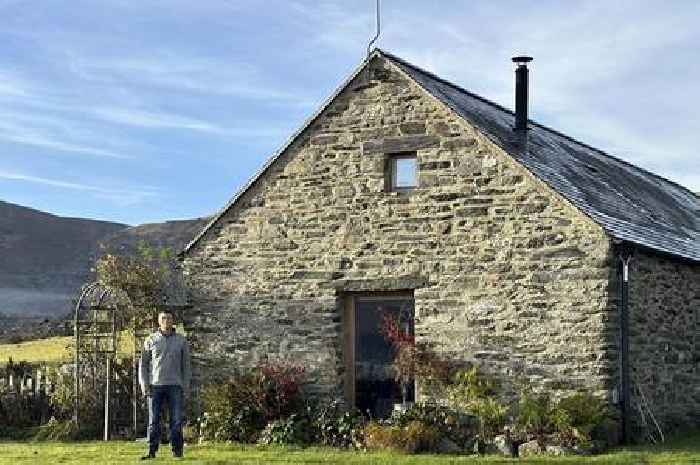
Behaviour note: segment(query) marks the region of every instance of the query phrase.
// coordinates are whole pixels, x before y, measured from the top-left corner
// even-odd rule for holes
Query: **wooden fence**
[[[31,368],[23,370],[22,373],[13,372],[6,370],[0,376],[0,386],[9,393],[14,393],[23,396],[47,396],[53,393],[57,376],[56,369],[45,366],[32,366]]]

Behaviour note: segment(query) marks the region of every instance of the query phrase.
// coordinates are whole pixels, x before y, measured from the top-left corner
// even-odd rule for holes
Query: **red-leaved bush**
[[[226,381],[212,384],[204,388],[203,397],[205,412],[200,420],[200,427],[203,437],[211,439],[247,442],[255,442],[267,424],[273,421],[282,420],[294,414],[302,412],[305,404],[303,389],[305,378],[305,371],[303,367],[295,364],[265,363],[252,368],[243,370]]]
[[[305,375],[305,370],[303,366],[292,364],[286,364],[272,363],[268,362],[258,366],[257,370],[262,388],[261,393],[264,397],[261,403],[264,407],[264,413],[267,420],[277,419],[292,413],[298,407],[298,403],[302,401],[301,391]]]
[[[394,358],[392,364],[396,380],[403,384],[411,383],[414,379],[419,377],[430,382],[436,381],[440,382],[448,379],[449,365],[425,344],[417,344],[413,333],[402,326],[399,316],[388,312],[382,312],[379,327],[380,334],[391,344],[394,351]]]
[[[380,333],[396,349],[404,345],[415,345],[415,336],[404,328],[402,328],[398,317],[388,312],[383,312],[381,316],[379,327]]]

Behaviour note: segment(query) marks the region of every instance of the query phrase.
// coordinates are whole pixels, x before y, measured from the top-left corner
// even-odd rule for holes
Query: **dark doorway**
[[[400,383],[395,380],[392,364],[394,356],[394,350],[390,342],[381,332],[382,317],[388,316],[393,319],[405,333],[413,335],[414,329],[414,302],[412,294],[385,296],[358,296],[354,298],[354,348],[355,404],[360,410],[369,412],[374,418],[384,418],[391,414],[394,404],[402,402],[403,395]],[[414,401],[415,395],[413,383],[405,387],[406,400],[410,402]]]

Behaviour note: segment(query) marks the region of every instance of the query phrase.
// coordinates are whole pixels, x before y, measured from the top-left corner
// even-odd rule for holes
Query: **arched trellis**
[[[138,383],[138,363],[145,338],[149,336],[157,327],[157,310],[144,308],[134,304],[126,293],[119,289],[97,281],[83,286],[74,311],[74,409],[73,418],[76,423],[80,423],[81,382],[90,382],[94,391],[102,390],[104,394],[104,441],[109,439],[113,428],[112,401],[112,383],[114,379],[113,368],[119,349],[119,343],[123,338],[123,333],[127,330],[132,349],[131,386],[131,412],[129,426],[132,439],[137,436],[146,414],[143,403],[139,402],[140,394]],[[166,300],[158,310],[167,310],[181,318],[190,307],[182,287],[178,287],[178,292],[169,290]]]
[[[129,330],[132,346],[134,347],[132,371],[131,405],[132,409],[131,422],[132,436],[136,435],[137,421],[139,406],[137,398],[137,348],[141,345],[143,338],[153,327],[153,317],[138,320],[133,316],[135,308],[129,298],[123,291],[99,282],[94,282],[84,286],[76,303],[74,314],[74,407],[73,420],[80,424],[81,384],[85,382],[91,383],[93,391],[104,390],[104,440],[108,440],[111,434],[113,414],[111,410],[114,375],[113,370],[123,330]]]
[[[104,401],[105,405],[104,418],[105,429],[104,434],[105,439],[109,439],[110,427],[110,400],[112,371],[112,365],[116,357],[119,332],[117,321],[118,305],[114,290],[97,282],[84,286],[75,307],[74,314],[74,368],[73,372],[74,382],[74,408],[73,419],[76,423],[80,423],[81,383],[91,381],[93,390],[98,389],[98,385],[104,385]],[[104,377],[100,371],[104,366]]]

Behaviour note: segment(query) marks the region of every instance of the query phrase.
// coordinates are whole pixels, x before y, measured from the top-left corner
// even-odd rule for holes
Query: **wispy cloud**
[[[108,121],[132,126],[148,128],[167,128],[184,129],[212,133],[227,133],[226,129],[210,122],[193,118],[167,113],[150,112],[132,109],[109,107],[96,108],[92,111],[97,117]]]
[[[70,135],[62,134],[59,130],[43,125],[18,124],[12,121],[17,119],[21,119],[23,115],[15,113],[8,118],[8,113],[0,116],[0,140],[63,152],[83,154],[94,156],[121,159],[131,158],[129,155],[79,142],[72,141]],[[44,118],[38,117],[39,119],[47,120]]]
[[[34,180],[4,180],[2,196],[38,188],[40,179],[66,191],[66,204],[99,198],[101,205],[130,204],[144,198],[142,208],[106,209],[104,214],[132,224],[165,215],[179,216],[215,209],[225,200],[227,186],[251,175],[264,157],[299,124],[363,57],[366,45],[375,32],[374,1],[346,2],[339,0],[278,0],[264,3],[252,0],[219,0],[215,2],[103,0],[100,8],[85,8],[82,2],[47,2],[37,9],[25,1],[0,0],[2,55],[0,66],[0,151],[10,173]],[[438,9],[427,1],[382,2],[382,33],[377,45],[506,107],[513,107],[512,55],[525,52],[536,57],[530,71],[532,119],[699,191],[700,177],[692,150],[700,144],[698,137],[700,89],[690,77],[700,74],[697,56],[699,2],[679,2],[672,8],[658,8],[658,2],[639,0],[581,0],[574,9],[566,2],[543,0],[523,6],[514,0],[465,2],[444,0]],[[105,189],[97,179],[77,189],[96,173],[118,173],[150,179],[168,193],[175,182],[178,200],[154,206],[147,188],[132,190],[110,180]],[[71,178],[63,178],[46,167],[59,165],[53,154],[71,158]]]
[[[131,188],[127,189],[123,188],[108,188],[87,184],[66,181],[0,170],[0,179],[25,182],[58,188],[91,193],[100,198],[108,199],[122,206],[127,206],[137,204],[143,202],[144,200],[156,198],[160,195],[158,190],[152,187],[143,187],[135,189]]]
[[[185,56],[172,52],[163,52],[145,57],[125,57],[103,58],[74,55],[69,58],[72,71],[86,81],[126,84],[126,83],[205,94],[223,95],[255,100],[265,100],[296,105],[307,105],[313,102],[299,93],[274,87],[265,81],[265,76],[255,67],[249,63],[231,60],[223,60]]]

